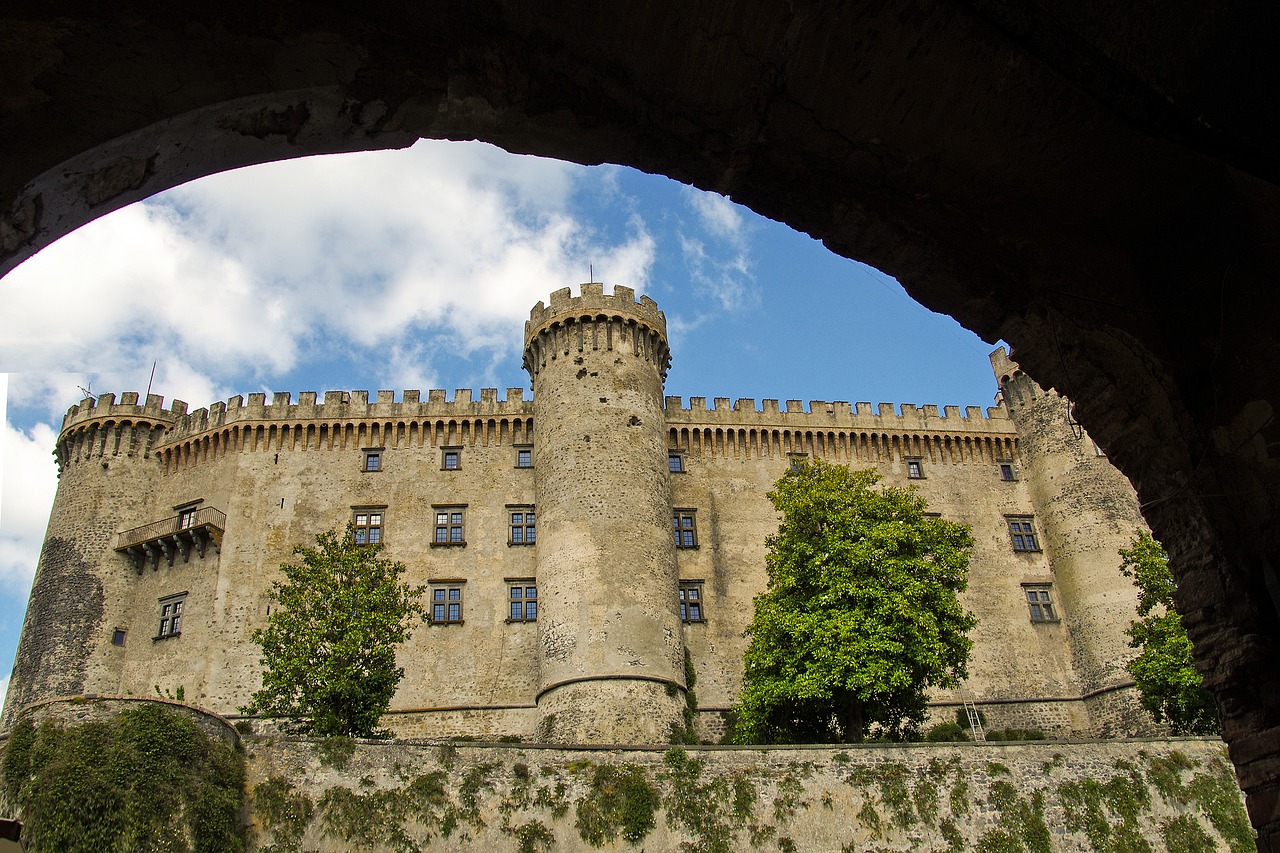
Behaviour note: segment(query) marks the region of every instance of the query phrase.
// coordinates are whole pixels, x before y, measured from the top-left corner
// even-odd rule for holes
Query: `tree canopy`
[[[873,729],[895,738],[923,722],[928,688],[954,686],[964,678],[972,644],[967,635],[977,622],[961,605],[957,595],[966,588],[971,536],[968,527],[926,514],[926,503],[914,490],[876,485],[880,478],[873,470],[855,471],[818,460],[792,468],[767,496],[783,516],[778,532],[766,540],[767,591],[756,597],[734,737],[741,742],[859,742]]]
[[[272,591],[278,606],[269,616],[266,628],[255,631],[251,638],[262,647],[263,685],[243,712],[288,719],[295,731],[323,736],[387,737],[390,733],[376,728],[405,672],[396,665],[396,647],[411,636],[415,617],[422,620],[427,615],[419,599],[425,588],[400,581],[406,566],[380,557],[381,545],[357,545],[350,524],[342,538],[333,530],[317,535],[317,547],[295,547],[295,561],[281,565],[285,580],[273,582]]]
[[[1216,698],[1203,685],[1203,678],[1194,665],[1191,642],[1172,601],[1176,587],[1165,551],[1146,531],[1139,531],[1130,548],[1120,550],[1123,573],[1132,578],[1139,593],[1137,611],[1139,616],[1126,631],[1130,646],[1142,651],[1125,667],[1133,677],[1142,696],[1142,706],[1160,722],[1167,722],[1176,735],[1218,734],[1220,726]]]

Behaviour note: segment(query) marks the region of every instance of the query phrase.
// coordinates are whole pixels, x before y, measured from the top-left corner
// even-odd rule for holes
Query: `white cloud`
[[[38,423],[29,431],[18,430],[6,421],[3,427],[4,476],[0,494],[0,587],[5,595],[25,594],[30,587],[43,540],[57,484],[55,463],[51,454],[56,440],[56,431],[47,423]]]
[[[9,687],[10,679],[11,675],[6,675],[2,678],[0,678],[0,707],[3,707],[3,704],[7,696],[7,691]]]
[[[760,298],[753,271],[746,221],[736,205],[723,196],[687,188],[683,196],[695,215],[696,225],[693,234],[683,233],[679,235],[682,251],[693,285],[699,292],[716,300],[722,310],[731,311],[758,304]]]

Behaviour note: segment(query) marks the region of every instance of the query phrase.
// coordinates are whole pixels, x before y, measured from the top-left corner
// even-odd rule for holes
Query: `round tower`
[[[1074,419],[1070,402],[1052,389],[1045,391],[999,348],[990,355],[1004,403],[1015,425],[1036,515],[1034,522],[1053,572],[1053,586],[1069,636],[1075,669],[1080,679],[1093,736],[1132,735],[1151,728],[1151,720],[1140,710],[1134,690],[1119,689],[1134,682],[1124,666],[1137,654],[1129,647],[1124,631],[1136,617],[1136,590],[1131,580],[1120,573],[1119,549],[1129,547],[1139,529],[1148,529],[1140,514],[1132,485],[1107,459]]]
[[[130,596],[130,570],[127,561],[116,552],[121,519],[144,514],[152,499],[152,483],[158,464],[152,448],[186,405],[175,402],[173,412],[162,409],[162,398],[152,395],[140,406],[137,393],[124,393],[118,405],[113,393],[85,399],[66,414],[56,447],[59,482],[22,629],[3,716],[4,729],[12,726],[17,712],[33,702],[58,696],[117,691],[122,657],[112,645],[113,622]]]
[[[682,632],[677,609],[678,585],[662,387],[670,360],[664,316],[649,297],[636,302],[633,289],[619,286],[607,297],[601,284],[582,284],[580,297],[571,297],[569,287],[552,293],[550,306],[537,303],[525,328],[524,365],[533,380],[535,498],[538,515],[537,580],[541,604],[539,613],[540,677],[537,736],[544,741],[567,743],[664,743],[681,716],[684,689]]]

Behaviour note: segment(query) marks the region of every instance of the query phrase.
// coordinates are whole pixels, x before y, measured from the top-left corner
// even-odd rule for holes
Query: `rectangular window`
[[[464,532],[465,507],[459,506],[447,507],[442,506],[434,508],[435,516],[435,530],[432,545],[465,545]]]
[[[532,545],[536,543],[536,515],[533,507],[513,509],[510,512],[510,532],[509,545]]]
[[[516,447],[516,468],[529,468],[533,467],[532,458],[532,448],[528,447]]]
[[[790,470],[794,472],[802,469],[808,463],[808,454],[803,452],[794,452],[788,454]]]
[[[463,602],[462,581],[455,582],[434,582],[430,584],[431,596],[431,607],[430,620],[432,624],[461,624],[463,620]]]
[[[353,530],[355,545],[377,545],[383,541],[383,514],[381,510],[356,509],[353,513]]]
[[[1001,479],[1004,481],[1014,481],[1016,478],[1015,471],[1012,462],[998,462]]]
[[[366,472],[376,472],[382,470],[382,454],[381,450],[371,450],[363,451],[363,461],[362,470]]]
[[[907,457],[906,461],[908,477],[912,479],[919,479],[924,478],[922,462],[922,458],[918,457]]]
[[[180,635],[184,601],[187,594],[186,592],[166,597],[159,600],[160,610],[159,628],[155,639],[163,639]]]
[[[1035,531],[1032,516],[1015,516],[1005,518],[1008,524],[1014,552],[1035,552],[1040,550]]]
[[[535,583],[530,579],[509,579],[509,622],[532,622],[537,620],[537,589]]]
[[[178,516],[178,530],[186,530],[192,527],[195,523],[196,516],[198,511],[198,504],[191,504],[177,508]]]
[[[685,473],[685,467],[683,454],[673,451],[669,453],[668,460],[670,473]]]
[[[444,448],[442,451],[442,470],[460,470],[460,462],[461,448]]]
[[[679,601],[680,615],[682,622],[705,622],[704,607],[701,581],[681,581],[679,587]]]
[[[689,509],[675,510],[673,517],[674,534],[676,547],[682,549],[693,549],[697,547],[695,516],[695,510]]]
[[[124,629],[114,628],[112,636],[112,645],[119,646],[125,646],[126,632]]]
[[[1030,618],[1032,622],[1054,622],[1058,621],[1051,599],[1049,586],[1034,586],[1026,585],[1024,589],[1027,599],[1030,612]]]

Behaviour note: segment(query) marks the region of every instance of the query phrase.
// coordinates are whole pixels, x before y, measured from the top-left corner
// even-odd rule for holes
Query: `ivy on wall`
[[[246,848],[241,820],[244,783],[244,757],[236,749],[209,736],[190,718],[148,703],[123,711],[109,721],[66,726],[47,719],[37,727],[29,720],[20,721],[11,732],[0,767],[7,801],[15,806],[22,823],[25,850],[64,853],[112,851],[194,851],[198,853],[235,853]]]

